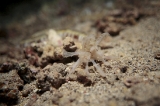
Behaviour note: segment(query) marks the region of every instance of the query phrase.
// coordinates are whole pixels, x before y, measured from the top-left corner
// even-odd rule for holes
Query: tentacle
[[[66,57],[71,57],[79,54],[76,52],[67,52],[65,49],[63,52],[63,56]]]
[[[75,70],[81,63],[80,59],[79,58],[73,66],[71,72],[70,70],[70,74],[75,72]]]
[[[100,44],[99,43],[103,40],[103,38],[109,35],[109,33],[103,33],[98,39],[96,42],[96,46]]]
[[[93,64],[93,66],[95,66],[97,70],[100,74],[101,76],[105,77],[105,73],[104,73],[99,65],[95,63],[96,62],[92,59],[90,60]]]
[[[88,62],[86,62],[85,71],[87,75],[89,75],[88,66]]]

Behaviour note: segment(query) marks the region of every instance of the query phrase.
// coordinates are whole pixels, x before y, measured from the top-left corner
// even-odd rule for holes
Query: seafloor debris
[[[41,93],[49,90],[51,85],[55,88],[59,88],[64,82],[65,84],[65,78],[66,72],[64,71],[66,67],[65,65],[61,63],[62,64],[58,64],[54,63],[53,65],[48,65],[36,75],[36,77],[38,80],[37,79],[37,84],[38,92]]]
[[[62,57],[63,52],[63,48],[67,50],[75,51],[76,50],[78,46],[77,43],[72,41],[72,44],[70,40],[73,39],[77,41],[81,39],[86,35],[83,34],[75,31],[67,30],[62,30],[56,31],[52,29],[48,29],[50,30],[46,30],[39,32],[35,33],[31,38],[31,39],[26,40],[21,43],[23,43],[25,47],[24,50],[25,57],[28,61],[29,59],[29,63],[35,66],[39,66],[44,67],[50,63],[53,63],[54,61],[58,61],[63,59],[63,55]],[[74,45],[75,46],[71,48],[67,48],[72,46],[71,45]],[[63,43],[63,47],[62,45]],[[75,45],[76,43],[76,47]]]
[[[8,73],[1,73],[0,80],[1,78],[0,83],[0,103],[3,103],[1,102],[8,104],[6,105],[16,104],[17,100],[18,100],[18,96],[19,90],[21,90],[23,86],[24,83],[22,79],[21,81],[21,79],[17,73],[16,70],[13,70]]]
[[[126,28],[131,25],[134,25],[143,17],[149,16],[154,14],[152,13],[153,14],[146,13],[142,11],[137,9],[138,8],[134,8],[128,9],[128,8],[126,9],[122,9],[112,10],[111,13],[99,20],[97,20],[97,22],[95,24],[96,28],[97,26],[98,31],[100,31],[102,33],[108,32],[111,36],[115,36],[119,34],[121,30],[125,29]]]
[[[156,52],[154,56],[155,59],[160,60],[160,52]]]

